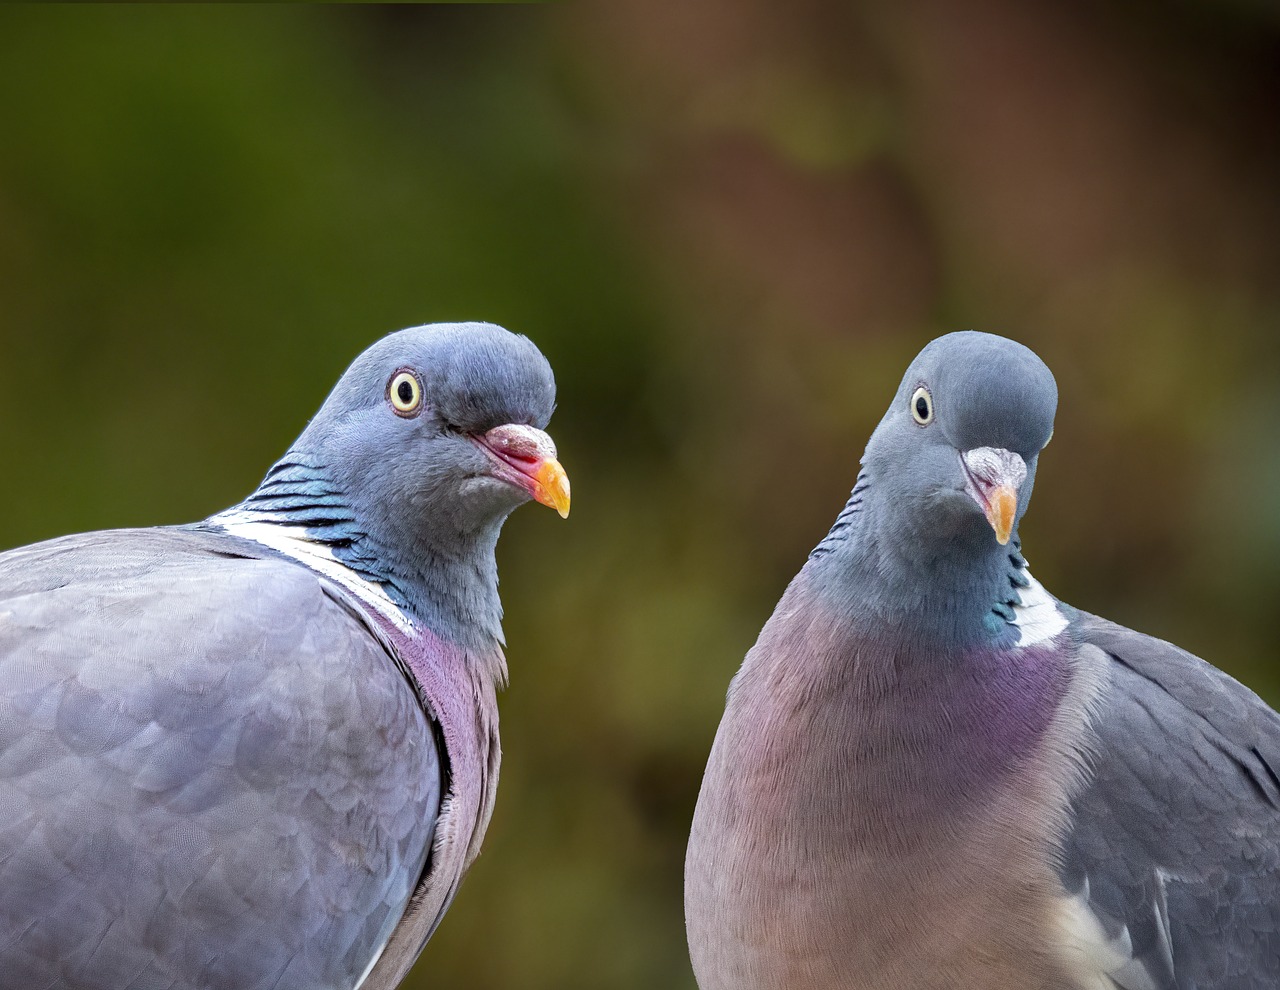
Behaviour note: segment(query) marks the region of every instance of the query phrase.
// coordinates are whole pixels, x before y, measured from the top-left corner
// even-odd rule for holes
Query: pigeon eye
[[[933,405],[931,395],[926,387],[921,386],[916,389],[911,398],[911,408],[912,416],[919,425],[926,426],[933,421]]]
[[[402,371],[394,375],[388,386],[388,398],[397,414],[404,416],[411,416],[417,413],[421,404],[421,386],[417,376],[410,372]]]

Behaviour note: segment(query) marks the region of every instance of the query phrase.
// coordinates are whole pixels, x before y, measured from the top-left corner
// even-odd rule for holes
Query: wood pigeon
[[[531,341],[487,323],[421,326],[387,336],[357,358],[297,441],[244,502],[194,525],[72,535],[0,554],[0,986],[24,990],[379,990],[398,985],[442,917],[480,846],[493,805],[500,758],[495,693],[506,679],[494,549],[505,516],[530,497],[568,514],[569,486],[545,427],[555,405],[552,369]]]
[[[1058,392],[1052,374],[1030,349],[1001,337],[967,331],[935,339],[912,363],[868,445],[849,501],[787,590],[731,684],[696,808],[686,860],[686,922],[692,961],[701,990],[1258,990],[1280,986],[1280,717],[1247,688],[1192,654],[1060,603],[1031,576],[1016,533],[1031,494],[1038,456],[1051,437]]]

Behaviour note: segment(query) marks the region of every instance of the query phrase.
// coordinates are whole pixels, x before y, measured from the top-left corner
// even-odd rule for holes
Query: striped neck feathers
[[[242,502],[209,518],[202,526],[258,542],[330,578],[408,636],[420,625],[475,654],[500,654],[503,641],[494,552],[501,522],[469,539],[470,545],[444,552],[425,538],[408,548],[390,548],[365,526],[352,501],[324,468],[294,451],[273,466],[257,489]]]
[[[1031,574],[1016,532],[1007,548],[988,538],[978,544],[922,527],[900,526],[898,506],[885,506],[866,467],[859,474],[849,498],[828,533],[811,552],[805,569],[811,571],[815,586],[838,601],[854,620],[921,640],[964,646],[987,644],[1019,648],[1044,643],[1057,637],[1069,623],[1063,608]]]

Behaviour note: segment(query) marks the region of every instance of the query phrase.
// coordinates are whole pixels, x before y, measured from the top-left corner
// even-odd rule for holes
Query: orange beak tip
[[[555,509],[561,518],[567,518],[570,511],[570,484],[566,473],[559,461],[553,458],[548,458],[542,462],[533,474],[535,485],[534,497],[540,503]]]
[[[1017,509],[1017,493],[1011,485],[1000,485],[991,495],[986,514],[989,522],[994,530],[998,543],[1002,546],[1007,545],[1010,539]]]

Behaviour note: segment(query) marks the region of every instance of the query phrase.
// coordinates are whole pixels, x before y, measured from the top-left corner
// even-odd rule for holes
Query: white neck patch
[[[271,520],[279,518],[266,513],[249,512],[239,509],[228,509],[209,518],[209,522],[218,525],[228,534],[251,540],[279,552],[331,580],[388,619],[403,632],[410,633],[414,630],[413,622],[387,594],[381,586],[367,580],[337,559],[330,548],[309,538],[304,527]]]
[[[1013,625],[1020,630],[1019,646],[1024,647],[1052,639],[1066,629],[1068,621],[1059,608],[1057,602],[1031,574],[1025,567],[1019,572],[1029,583],[1027,587],[1015,589],[1022,604],[1014,606]]]

